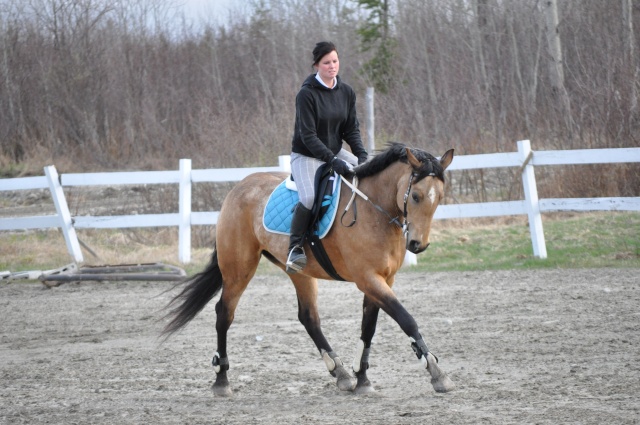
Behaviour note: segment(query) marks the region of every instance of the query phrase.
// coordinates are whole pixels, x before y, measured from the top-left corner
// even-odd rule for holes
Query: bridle
[[[408,213],[407,205],[414,178],[418,175],[414,172],[412,172],[409,179],[409,184],[407,190],[404,195],[403,202],[403,221],[402,226],[403,236],[406,237],[408,232],[408,227],[410,223],[407,221]]]
[[[370,203],[376,209],[385,215],[389,218],[389,224],[393,224],[401,229],[404,237],[407,235],[410,222],[407,221],[408,213],[408,200],[414,180],[418,175],[415,171],[412,171],[409,178],[409,183],[403,198],[403,202],[402,223],[397,215],[394,217],[383,208],[369,199],[369,197],[357,188],[358,178],[354,175],[352,183],[343,177],[342,180],[352,191],[352,195],[341,217],[341,224],[345,227],[350,227],[354,225],[357,219],[357,208],[355,200],[356,195],[358,195]],[[346,226],[342,220],[353,203],[354,214],[352,222]],[[432,172],[428,174],[431,176],[436,175]]]

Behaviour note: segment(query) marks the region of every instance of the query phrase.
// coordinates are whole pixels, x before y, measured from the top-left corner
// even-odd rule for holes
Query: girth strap
[[[318,262],[322,267],[334,280],[345,281],[337,272],[333,266],[329,257],[325,250],[319,237],[314,233],[316,232],[311,232],[308,237],[308,241],[312,251],[315,257]]]

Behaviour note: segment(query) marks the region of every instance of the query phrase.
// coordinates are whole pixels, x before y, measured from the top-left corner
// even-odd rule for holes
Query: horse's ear
[[[410,164],[413,168],[414,170],[418,170],[421,168],[422,164],[412,153],[410,149],[406,147],[407,158]]]
[[[454,155],[454,149],[449,149],[449,150],[445,152],[445,154],[441,156],[440,163],[444,170],[450,165],[453,159]]]

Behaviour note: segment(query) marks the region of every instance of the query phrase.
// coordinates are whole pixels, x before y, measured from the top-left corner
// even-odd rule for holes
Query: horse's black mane
[[[363,178],[377,174],[387,168],[388,166],[397,161],[408,162],[405,144],[394,142],[389,142],[386,150],[382,151],[366,162],[355,168],[355,171],[358,178]],[[439,179],[444,182],[444,171],[442,166],[438,160],[432,155],[424,151],[410,147],[411,153],[423,164],[417,173],[416,182],[433,173]]]

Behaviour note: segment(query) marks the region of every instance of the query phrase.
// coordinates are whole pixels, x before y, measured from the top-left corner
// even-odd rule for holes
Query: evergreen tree
[[[393,76],[393,69],[392,65],[394,54],[394,49],[396,44],[394,39],[390,34],[390,29],[391,15],[389,9],[389,0],[356,0],[358,6],[368,11],[368,16],[364,23],[357,31],[361,39],[361,47],[364,52],[373,51],[374,55],[369,61],[364,64],[362,71],[369,80],[373,82],[375,89],[383,93],[387,93],[390,87]]]

